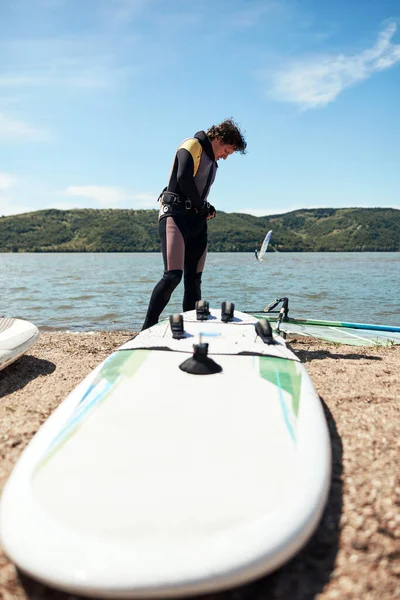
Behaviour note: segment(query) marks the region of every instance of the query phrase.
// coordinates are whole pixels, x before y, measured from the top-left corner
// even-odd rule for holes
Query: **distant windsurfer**
[[[255,256],[258,261],[261,262],[263,261],[263,257],[267,250],[270,239],[272,234],[272,230],[270,230],[266,235],[262,243],[259,251],[255,250]]]
[[[255,250],[254,253],[255,251],[255,256],[258,261],[258,251],[256,248]]]

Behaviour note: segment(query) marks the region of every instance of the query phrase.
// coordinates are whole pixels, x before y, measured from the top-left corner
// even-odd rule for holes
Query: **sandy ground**
[[[305,364],[321,399],[329,425],[333,454],[333,475],[328,503],[319,527],[309,543],[294,559],[274,573],[249,585],[206,597],[215,600],[304,600],[313,598],[324,599],[390,600],[400,597],[400,377],[400,347],[357,348],[324,343],[304,338],[291,338],[291,347]],[[45,332],[30,353],[0,373],[0,488],[4,484],[21,452],[39,427],[78,382],[117,347],[132,337],[131,333],[124,332],[81,334]],[[0,553],[0,600],[40,599],[75,600],[79,597],[52,590],[18,573],[4,555]]]

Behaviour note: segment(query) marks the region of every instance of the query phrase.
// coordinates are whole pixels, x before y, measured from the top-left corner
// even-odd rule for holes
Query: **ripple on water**
[[[97,317],[97,320],[101,322],[106,321],[110,321],[115,320],[113,321],[119,320],[120,316],[118,313],[107,313],[105,314]]]
[[[330,293],[326,291],[320,291],[322,292],[314,293],[307,293],[303,294],[303,297],[306,299],[321,299],[326,298],[330,296]]]

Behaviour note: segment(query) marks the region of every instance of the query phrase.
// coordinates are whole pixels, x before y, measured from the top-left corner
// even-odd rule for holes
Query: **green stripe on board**
[[[132,377],[137,371],[141,365],[151,352],[147,350],[137,350],[133,349],[131,350],[116,351],[110,356],[101,369],[96,379],[98,380],[105,379],[113,384],[121,374],[127,377]]]
[[[259,356],[259,366],[261,378],[262,377],[276,386],[277,384],[277,374],[279,374],[279,380],[282,389],[291,395],[292,399],[292,410],[297,417],[299,407],[301,383],[302,374],[297,371],[297,363],[294,361],[280,358]]]

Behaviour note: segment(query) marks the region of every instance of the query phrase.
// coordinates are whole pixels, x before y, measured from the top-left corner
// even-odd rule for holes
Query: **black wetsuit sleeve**
[[[200,208],[203,204],[203,202],[196,186],[194,178],[194,163],[192,155],[188,150],[182,148],[177,151],[176,157],[177,163],[177,168],[176,173],[178,186],[184,195],[191,200],[193,207]]]

